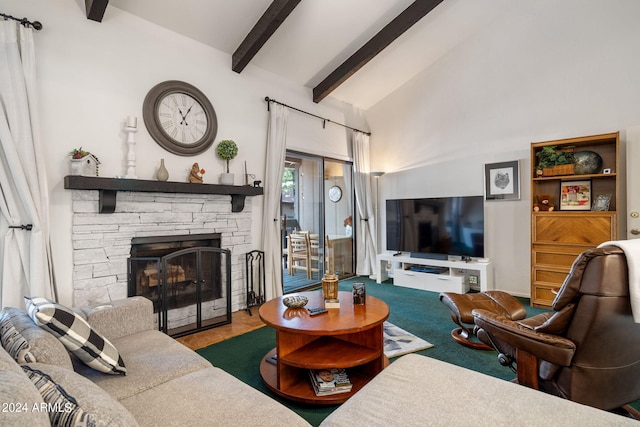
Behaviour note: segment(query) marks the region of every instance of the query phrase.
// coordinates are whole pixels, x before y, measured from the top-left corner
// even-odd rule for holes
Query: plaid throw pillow
[[[56,336],[70,352],[74,354],[88,366],[101,372],[111,374],[119,374],[126,375],[126,368],[117,350],[112,343],[92,329],[87,322],[67,307],[40,297],[31,298],[25,297],[26,306],[29,314],[36,323]]]

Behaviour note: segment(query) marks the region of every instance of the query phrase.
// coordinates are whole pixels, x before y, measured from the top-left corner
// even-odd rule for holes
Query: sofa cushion
[[[12,362],[19,372],[12,370],[4,369],[4,364],[0,371],[0,401],[2,405],[0,408],[0,424],[15,427],[50,426],[49,418],[46,412],[38,410],[44,402],[37,389],[25,375],[15,361]],[[2,349],[0,352],[6,354]]]
[[[20,367],[9,353],[2,347],[0,347],[0,372],[4,371],[8,371],[20,374],[24,374],[23,373]]]
[[[210,367],[180,377],[126,399],[121,402],[136,418],[142,426],[178,425],[182,427],[221,426],[288,426],[308,426],[310,424],[293,411],[274,399],[256,390],[219,368]],[[352,425],[365,425],[356,423]]]
[[[62,343],[50,333],[37,325],[25,310],[9,307],[3,309],[0,318],[7,322],[10,322],[18,333],[25,339],[29,346],[31,355],[34,357],[35,361],[60,366],[69,369],[73,369],[72,363],[68,352]]]
[[[16,362],[3,348],[0,348],[0,402],[3,406],[0,407],[0,425],[5,425],[14,427],[33,426],[49,426],[50,424],[47,414],[33,411],[34,404],[38,409],[43,402],[42,398],[35,387],[26,376],[19,365]]]
[[[93,423],[86,425],[97,426],[119,426],[126,427],[138,425],[133,415],[111,396],[99,387],[80,375],[72,371],[55,366],[38,363],[22,365],[26,372],[39,373],[39,381],[44,384],[49,380],[47,387],[50,391],[54,387],[65,392],[75,404],[78,409],[78,413],[84,414],[85,419],[89,419]],[[65,409],[66,412],[74,404],[70,403]],[[50,402],[46,397],[44,401]],[[68,419],[72,418],[69,414]]]
[[[130,396],[194,371],[212,366],[208,361],[196,353],[160,331],[154,329],[115,339],[113,341],[127,361],[128,372],[126,377],[118,376],[103,375],[80,364],[75,366],[76,371],[101,387],[118,400],[121,400]]]
[[[113,300],[107,304],[80,307],[88,323],[98,332],[113,342],[114,339],[144,331],[157,329],[154,325],[155,316],[153,310],[153,303],[149,299],[139,296]]]
[[[420,426],[427,425],[468,426],[522,426],[527,425],[550,426],[608,426],[637,425],[637,421],[557,397],[526,387],[418,354],[411,354],[398,358],[320,423],[321,427],[346,427],[376,425]]]
[[[88,366],[103,373],[124,375],[127,371],[118,351],[112,343],[92,329],[86,321],[76,313],[68,308],[44,298],[25,298],[28,312],[35,322],[59,338],[66,348],[74,354]]]

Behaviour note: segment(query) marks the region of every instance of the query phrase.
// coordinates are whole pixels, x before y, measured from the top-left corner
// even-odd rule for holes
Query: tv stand
[[[435,292],[448,292],[465,293],[469,291],[471,286],[478,286],[481,292],[493,289],[493,268],[490,262],[437,260],[439,259],[416,258],[406,255],[398,255],[390,254],[378,254],[377,259],[377,283],[381,283],[389,278],[389,273],[393,270],[394,285]],[[393,264],[399,264],[395,268]]]

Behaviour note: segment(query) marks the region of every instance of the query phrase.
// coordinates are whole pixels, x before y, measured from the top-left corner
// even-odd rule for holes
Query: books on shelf
[[[320,369],[318,370],[310,370],[309,373],[311,383],[317,396],[329,395],[341,393],[350,392],[352,388],[352,383],[351,383],[347,373],[344,369]]]

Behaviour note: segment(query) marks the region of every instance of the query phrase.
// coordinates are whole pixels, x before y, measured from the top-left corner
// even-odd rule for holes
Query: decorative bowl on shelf
[[[584,150],[574,154],[575,164],[575,173],[580,175],[585,174],[592,174],[599,173],[601,170],[603,165],[603,161],[602,157],[598,154],[592,151],[588,150]]]
[[[291,297],[287,297],[283,298],[283,304],[289,308],[301,308],[305,306],[308,302],[307,298],[303,296],[289,296]]]

